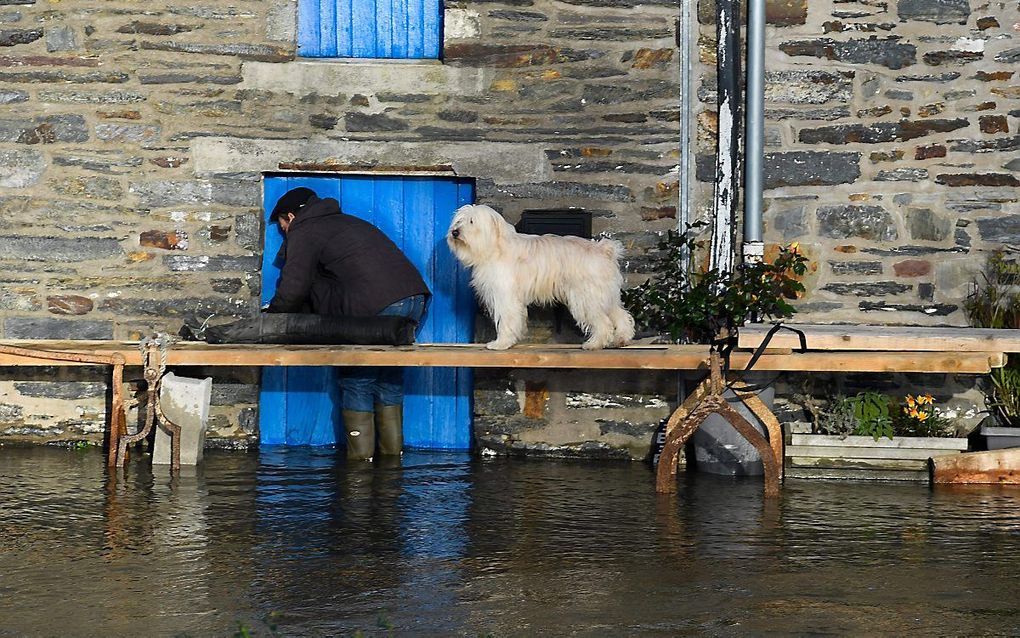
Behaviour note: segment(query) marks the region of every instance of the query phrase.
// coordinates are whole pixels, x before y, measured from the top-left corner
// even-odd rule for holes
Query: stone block
[[[107,392],[107,384],[103,382],[65,381],[15,381],[14,386],[19,394],[25,397],[70,400],[78,400],[97,397],[104,397]]]
[[[46,298],[47,304],[47,309],[50,313],[60,315],[84,315],[93,310],[94,303],[91,298],[78,295],[51,295]]]
[[[129,91],[117,90],[98,92],[74,90],[40,90],[37,97],[41,102],[87,104],[125,104],[143,102],[148,98],[144,93]]]
[[[346,131],[352,132],[404,131],[409,128],[407,122],[399,119],[393,118],[383,114],[372,114],[357,112],[350,112],[345,115],[344,119]]]
[[[259,259],[253,256],[232,256],[228,255],[220,256],[188,255],[166,255],[163,259],[165,266],[173,272],[209,271],[254,272],[259,269],[260,265]]]
[[[932,262],[925,260],[909,259],[893,264],[893,271],[897,277],[920,277],[929,275],[932,270]]]
[[[766,72],[765,97],[767,103],[811,104],[823,104],[829,102],[848,102],[852,97],[854,72],[832,72],[816,70],[805,71],[797,70]]]
[[[879,282],[873,282],[849,283],[835,282],[824,285],[820,289],[840,295],[850,295],[862,297],[879,296],[902,294],[912,289],[911,285],[888,281],[883,281]]]
[[[779,233],[784,240],[788,240],[806,235],[809,231],[808,226],[808,218],[805,206],[793,206],[783,208],[774,212],[770,210],[767,218],[771,218],[772,222],[770,227]]]
[[[917,182],[926,180],[929,176],[928,170],[921,168],[901,168],[893,170],[879,171],[874,178],[876,182],[900,182],[904,181],[911,182]]]
[[[180,443],[180,461],[182,466],[196,465],[202,461],[205,437],[209,418],[212,383],[212,378],[198,379],[177,376],[171,372],[163,377],[160,388],[159,399],[163,412],[168,419],[181,428]],[[169,465],[171,461],[171,443],[169,434],[157,424],[152,457],[153,465]]]
[[[82,142],[90,139],[83,115],[54,115],[27,119],[10,119],[0,120],[0,141],[28,144],[67,142]]]
[[[113,338],[113,321],[69,319],[63,319],[39,317],[7,317],[4,321],[4,337],[8,339],[65,339],[108,340]]]
[[[235,57],[245,60],[273,63],[287,62],[294,59],[294,53],[293,48],[270,45],[222,42],[214,44],[192,43],[173,40],[141,40],[141,49],[207,55],[215,55]]]
[[[122,256],[123,252],[118,239],[110,237],[67,237],[12,235],[0,236],[0,256],[5,259],[15,259],[33,261],[51,261],[76,263],[87,260],[107,259]]]
[[[977,219],[978,232],[983,241],[1013,245],[1020,244],[1020,215],[1013,214],[994,217]]]
[[[21,44],[28,44],[43,37],[43,29],[12,29],[10,30],[0,30],[0,47],[12,47]]]
[[[906,211],[905,220],[911,239],[923,241],[942,241],[949,237],[952,230],[953,221],[949,217],[940,215],[929,209],[923,208],[911,208]]]
[[[158,125],[101,123],[96,125],[95,132],[97,139],[109,142],[121,142],[144,143],[159,141],[162,128]]]
[[[1020,186],[1020,179],[1010,174],[996,173],[970,173],[968,174],[940,174],[936,176],[936,183],[952,187],[970,187],[974,186],[985,187],[1016,187]]]
[[[835,144],[839,145],[851,143],[882,143],[896,141],[905,141],[933,134],[953,131],[969,126],[970,122],[962,117],[950,120],[938,119],[919,121],[879,122],[868,125],[860,124],[845,124],[800,130],[799,141],[810,144],[819,143]]]
[[[955,23],[966,24],[969,18],[971,10],[969,0],[900,0],[897,4],[897,15],[901,20],[924,21],[940,24]]]
[[[28,100],[28,93],[24,91],[14,90],[0,89],[0,104],[10,104],[24,102]]]
[[[883,270],[882,263],[877,261],[845,261],[841,262],[831,261],[829,263],[831,270],[834,275],[877,275],[882,274]]]
[[[827,185],[854,183],[860,175],[860,153],[827,151],[823,152],[803,151],[790,152],[766,153],[764,165],[765,179],[765,189],[771,189],[786,186]],[[714,174],[713,163],[709,164],[710,175]]]
[[[45,39],[47,51],[52,52],[78,50],[81,46],[76,31],[72,27],[64,25],[56,25],[47,27],[45,35]]]
[[[816,212],[819,225],[819,233],[826,237],[841,239],[856,237],[874,241],[891,241],[897,239],[898,235],[892,215],[882,207],[871,205],[862,206],[848,205],[820,206]]]
[[[828,38],[821,38],[813,40],[789,41],[780,44],[779,49],[790,56],[808,56],[848,63],[881,65],[890,69],[901,69],[916,63],[916,45],[901,43],[899,37],[878,38],[872,37],[868,39],[853,39],[845,41],[838,41]]]
[[[0,187],[7,188],[23,188],[35,185],[41,178],[47,167],[47,161],[42,154],[34,150],[20,150],[0,149]]]
[[[995,55],[995,59],[997,62],[1009,64],[1015,64],[1020,63],[1020,47],[1017,47],[1003,51]]]

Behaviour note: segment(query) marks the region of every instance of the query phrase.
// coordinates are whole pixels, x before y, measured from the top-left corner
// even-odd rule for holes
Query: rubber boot
[[[402,405],[385,405],[375,404],[375,421],[378,433],[380,456],[399,456],[402,452],[403,443],[402,426]]]
[[[374,416],[372,412],[367,412],[344,410],[342,415],[346,432],[347,452],[347,458],[354,460],[371,460],[374,454],[375,442],[375,431]]]

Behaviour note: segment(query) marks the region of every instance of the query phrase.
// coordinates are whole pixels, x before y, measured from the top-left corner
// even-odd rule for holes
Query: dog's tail
[[[605,255],[613,260],[618,262],[622,256],[624,251],[624,246],[620,241],[609,239],[600,239],[595,243],[598,247]]]

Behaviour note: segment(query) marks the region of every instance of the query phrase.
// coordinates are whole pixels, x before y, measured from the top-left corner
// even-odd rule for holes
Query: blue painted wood
[[[423,44],[421,58],[435,59],[439,57],[441,47],[442,19],[443,13],[441,0],[423,0],[422,40]]]
[[[263,387],[260,393],[260,438],[263,443],[281,443],[299,445],[327,445],[336,442],[335,424],[339,423],[339,391],[336,381],[336,373],[332,367],[290,367],[286,368],[264,368],[262,373]],[[262,304],[268,303],[275,293],[282,264],[274,259],[284,239],[276,224],[269,224],[268,217],[276,201],[291,188],[309,187],[321,197],[336,197],[339,192],[336,181],[303,177],[267,178],[264,189],[265,207],[264,217],[266,228],[264,246]]]
[[[338,57],[339,53],[338,49],[337,26],[338,28],[337,4],[337,0],[320,0],[319,5],[320,14],[319,19],[319,48],[318,57]]]
[[[375,58],[377,49],[376,42],[376,0],[352,0],[352,42],[353,46],[351,56],[358,58]]]
[[[317,57],[319,53],[319,25],[320,19],[319,0],[298,0],[298,33],[297,37],[298,55],[306,57]]]
[[[423,37],[424,21],[424,13],[423,0],[409,0],[408,5],[407,32],[406,36],[408,49],[407,58],[425,58],[425,53]]]
[[[352,0],[335,0],[336,4],[336,10],[335,12],[337,24],[337,57],[353,57],[353,43],[356,30],[352,21],[353,16],[352,7]]]
[[[434,296],[419,335],[419,342],[472,342],[475,305],[468,278],[445,244],[445,233],[456,207],[474,201],[473,183],[467,180],[401,177],[344,176],[340,177],[270,177],[265,184],[265,209],[269,212],[283,193],[301,185],[312,189],[320,196],[338,199],[344,212],[366,219],[388,234],[418,268]],[[298,445],[329,445],[341,439],[340,398],[333,367],[310,368],[266,368],[263,373],[263,387],[260,399],[262,442]],[[470,449],[471,413],[472,377],[470,369],[409,368],[405,375],[405,445],[410,448],[437,449]],[[266,226],[266,254],[263,259],[263,301],[267,303],[275,292],[280,264],[274,264],[269,252],[275,255],[283,238],[274,226]]]
[[[373,57],[382,58],[392,58],[393,42],[393,22],[391,0],[375,0],[375,53]]]
[[[442,26],[443,8],[440,0],[298,0],[298,55],[305,57],[339,57],[413,59],[435,59],[440,57],[442,42]]]
[[[410,57],[407,38],[408,10],[408,5],[419,0],[392,0],[391,11],[392,45],[391,56],[396,59],[405,59]]]

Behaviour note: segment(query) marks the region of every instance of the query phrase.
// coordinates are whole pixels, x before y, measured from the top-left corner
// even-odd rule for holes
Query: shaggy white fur
[[[617,264],[623,248],[619,242],[605,239],[594,241],[568,236],[518,234],[513,226],[492,208],[484,205],[465,205],[456,211],[447,235],[447,243],[456,257],[471,270],[471,284],[480,300],[495,322],[497,338],[485,345],[490,349],[506,349],[518,342],[527,332],[527,305],[560,302],[565,304],[580,327],[589,336],[582,348],[597,349],[627,345],[634,337],[634,320],[621,304],[622,275]]]

